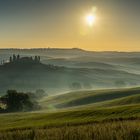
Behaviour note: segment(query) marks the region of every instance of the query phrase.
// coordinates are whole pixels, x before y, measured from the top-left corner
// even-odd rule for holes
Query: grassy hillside
[[[41,105],[45,108],[52,108],[50,109],[72,107],[76,106],[92,104],[97,103],[95,104],[99,103],[100,104],[106,101],[110,101],[115,99],[119,99],[118,100],[110,103],[110,105],[114,106],[113,105],[114,102],[114,105],[119,105],[119,102],[123,104],[131,104],[140,103],[139,100],[140,92],[140,88],[128,88],[124,89],[116,89],[100,90],[82,91],[73,92],[60,95],[52,96],[49,97],[40,101]],[[137,95],[133,97],[132,95]],[[125,97],[127,98],[122,98]]]
[[[140,106],[139,102],[140,98],[140,88],[132,88],[130,89],[108,90],[86,91],[82,91],[69,93],[61,95],[57,95],[49,97],[41,101],[42,104],[46,104],[46,106],[50,104],[55,107],[61,104],[67,103],[77,100],[75,103],[80,103],[81,99],[86,99],[90,97],[93,101],[90,105],[88,102],[82,106],[78,108],[66,108],[61,110],[51,111],[47,110],[35,112],[16,113],[2,114],[0,116],[0,139],[5,140],[21,140],[25,139],[32,140],[34,139],[39,140],[47,140],[45,139],[54,140],[70,140],[68,139],[77,140],[91,140],[95,139],[100,140],[109,139],[111,140],[113,138],[117,140],[134,140],[134,139],[138,140],[140,137]],[[93,104],[99,104],[97,105]]]
[[[136,95],[133,95],[126,97],[121,98],[109,101],[105,103],[103,103],[103,106],[118,106],[125,105],[136,104],[140,104],[140,94]]]
[[[4,131],[0,132],[0,139],[3,140],[48,140],[93,140],[115,140],[139,140],[140,138],[140,121],[138,120],[127,120],[123,121],[112,122],[106,122],[82,125],[74,126],[70,126],[50,127],[37,128],[23,129],[17,129],[9,131]]]
[[[23,50],[15,49],[10,49],[0,50],[0,59],[6,61],[12,54],[19,54],[22,56],[28,56],[41,55],[41,63],[35,64],[28,63],[24,64],[10,64],[0,65],[0,93],[4,94],[7,89],[15,89],[19,91],[34,91],[37,89],[44,89],[50,96],[40,100],[40,104],[42,107],[42,111],[16,113],[0,114],[0,140],[47,140],[94,140],[92,139],[102,140],[107,139],[112,140],[112,138],[116,140],[136,140],[140,139],[140,88],[131,88],[119,89],[119,88],[134,86],[139,86],[140,82],[140,53],[103,52],[90,52],[75,48],[73,49],[27,49]],[[100,88],[118,88],[118,89],[96,90]],[[74,83],[80,85],[78,88],[72,87]],[[67,91],[70,93],[62,94],[58,94]],[[56,93],[58,95],[51,95]],[[53,64],[58,66],[49,65]],[[78,90],[80,91],[73,91]]]
[[[94,122],[107,121],[109,121],[110,119],[119,120],[128,120],[139,119],[140,115],[140,105],[133,105],[131,106],[126,106],[110,108],[101,108],[99,109],[93,108],[77,109],[67,110],[56,112],[44,113],[46,112],[24,113],[6,114],[0,115],[0,130],[10,129],[21,128],[42,127],[49,126],[51,127],[54,126],[68,125],[83,124]]]

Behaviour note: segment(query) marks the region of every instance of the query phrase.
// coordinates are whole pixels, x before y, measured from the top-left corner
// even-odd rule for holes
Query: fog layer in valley
[[[9,89],[15,89],[19,91],[34,91],[38,89],[43,89],[46,93],[51,94],[56,94],[61,93],[78,90],[100,89],[109,88],[121,88],[126,87],[139,86],[140,82],[140,53],[132,53],[110,52],[92,52],[86,51],[79,49],[73,48],[75,49],[29,49],[25,50],[19,49],[8,49],[0,50],[0,58],[1,62],[0,69],[0,93],[2,94]],[[34,63],[27,61],[24,63],[14,63],[10,64],[9,61],[10,56],[13,56],[13,54],[18,55],[18,53],[22,59],[22,57],[26,58],[31,57],[40,56],[40,63]]]

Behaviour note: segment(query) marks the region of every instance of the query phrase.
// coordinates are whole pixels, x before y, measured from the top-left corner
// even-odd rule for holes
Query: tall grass
[[[0,132],[0,140],[140,140],[140,120],[131,120],[127,121],[117,121],[119,122],[112,121],[108,122],[91,124],[75,126],[69,126],[57,127],[47,128],[47,127],[32,129],[34,128],[28,129],[24,129],[22,130],[18,129],[3,131]]]

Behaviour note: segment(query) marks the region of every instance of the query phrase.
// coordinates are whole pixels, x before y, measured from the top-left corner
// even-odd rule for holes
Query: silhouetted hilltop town
[[[12,56],[10,56],[9,60],[3,61],[5,60],[1,61],[1,63],[2,65],[8,63],[40,63],[40,56],[28,57],[22,57],[19,55],[15,55],[15,54]]]

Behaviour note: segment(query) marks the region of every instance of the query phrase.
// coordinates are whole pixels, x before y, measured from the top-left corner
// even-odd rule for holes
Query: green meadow
[[[40,105],[42,105],[43,109],[39,111],[31,112],[14,113],[0,114],[0,138],[4,140],[14,140],[18,137],[18,140],[22,139],[37,140],[80,140],[90,140],[94,139],[101,140],[105,139],[114,140],[114,139],[119,140],[131,140],[135,139],[138,140],[140,137],[140,92],[140,88],[129,88],[116,90],[114,89],[90,91],[80,91],[58,95],[50,96],[40,101]],[[90,98],[89,102],[85,101]]]

